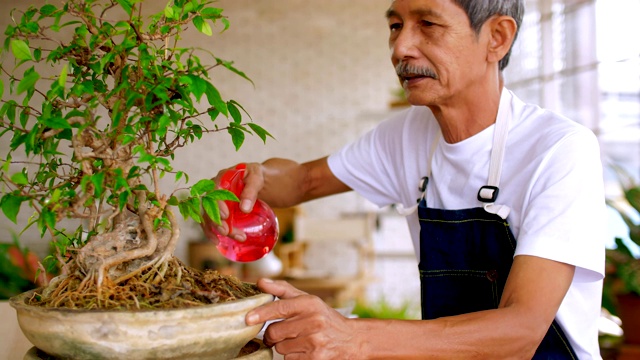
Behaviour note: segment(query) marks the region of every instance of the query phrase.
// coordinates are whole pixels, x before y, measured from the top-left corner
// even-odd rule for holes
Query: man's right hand
[[[207,214],[203,212],[203,220],[201,227],[206,237],[217,244],[218,240],[217,235],[227,236],[237,241],[246,241],[246,235],[241,230],[234,228],[229,229],[229,225],[226,220],[229,218],[229,209],[224,201],[219,201],[218,204],[221,220],[220,224],[215,223]],[[252,210],[257,199],[257,195],[264,184],[263,179],[261,165],[258,163],[247,163],[243,180],[245,186],[241,194],[239,194],[240,206],[241,211],[248,213]],[[213,179],[219,186],[222,176],[228,171],[233,170],[237,167],[234,166],[220,171]]]
[[[269,159],[262,163],[247,163],[243,180],[245,187],[239,196],[241,212],[250,213],[259,195],[261,200],[273,208],[284,208],[294,206],[306,201],[312,200],[326,196],[344,192],[352,190],[334,176],[327,163],[327,156],[319,159],[301,164],[291,160],[276,158]],[[229,229],[225,221],[229,215],[229,208],[221,201],[219,207],[223,224],[216,224],[203,213],[204,220],[201,226],[208,237],[217,243],[216,231],[225,236],[230,234],[232,238],[242,241],[246,238],[243,233],[235,229]],[[213,179],[218,185],[224,173],[235,168],[235,166],[220,171]]]

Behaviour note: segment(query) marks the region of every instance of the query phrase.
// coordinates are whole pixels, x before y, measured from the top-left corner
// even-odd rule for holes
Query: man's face
[[[440,105],[465,90],[472,89],[473,83],[480,81],[487,68],[486,55],[482,32],[479,36],[471,29],[466,13],[451,0],[394,0],[387,14],[390,32],[389,41],[392,62],[398,72],[399,78],[410,103],[414,105]]]

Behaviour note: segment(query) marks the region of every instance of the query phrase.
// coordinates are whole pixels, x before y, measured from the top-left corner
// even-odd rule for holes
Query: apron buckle
[[[478,200],[482,202],[489,203],[494,203],[496,200],[498,196],[499,190],[499,188],[495,186],[485,185],[480,188],[477,197]]]

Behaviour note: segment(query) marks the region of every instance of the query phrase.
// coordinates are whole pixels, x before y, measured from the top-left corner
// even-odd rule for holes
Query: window
[[[506,85],[522,99],[556,111],[592,129],[597,135],[601,143],[604,165],[616,164],[640,181],[640,23],[636,18],[640,10],[640,2],[636,0],[529,0],[519,37],[514,47],[510,64],[505,71]],[[615,174],[608,166],[605,179],[609,183],[617,182]]]

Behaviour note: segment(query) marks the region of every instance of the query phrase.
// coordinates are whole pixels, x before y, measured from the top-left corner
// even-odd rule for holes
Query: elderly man
[[[257,197],[278,208],[353,189],[380,206],[395,204],[406,213],[419,262],[422,290],[422,321],[346,319],[317,299],[281,281],[259,280],[261,289],[282,299],[249,312],[247,324],[283,319],[267,327],[265,341],[288,359],[391,359],[395,358],[492,359],[600,359],[597,337],[597,319],[599,315],[604,261],[604,230],[605,209],[598,141],[589,130],[559,115],[523,102],[503,86],[502,70],[507,66],[510,52],[523,16],[523,0],[394,0],[387,12],[391,58],[412,107],[389,120],[332,156],[301,164],[282,159],[270,159],[261,164],[248,164],[240,207],[248,212]],[[242,241],[243,235],[231,229],[231,235]],[[224,233],[229,231],[224,224],[216,229]],[[214,230],[206,224],[205,233]]]

